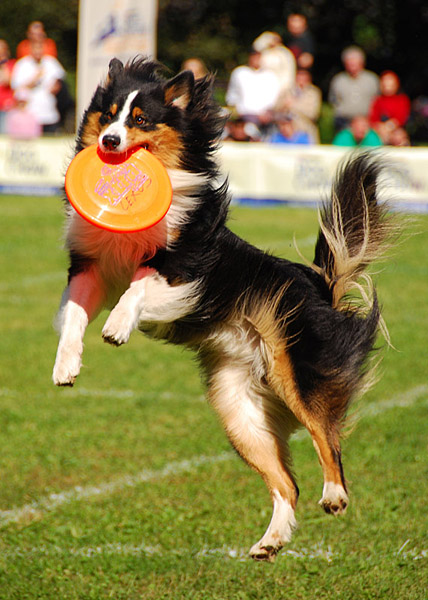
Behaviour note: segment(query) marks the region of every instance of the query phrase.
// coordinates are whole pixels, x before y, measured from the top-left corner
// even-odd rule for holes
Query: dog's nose
[[[119,136],[117,135],[105,135],[102,139],[102,141],[103,147],[107,150],[111,151],[116,149],[119,145],[121,141]]]

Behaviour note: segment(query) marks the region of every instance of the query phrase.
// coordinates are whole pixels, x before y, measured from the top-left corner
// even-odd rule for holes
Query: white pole
[[[157,21],[157,0],[80,0],[79,12],[77,77],[77,104],[76,117],[78,125],[98,85],[104,81],[110,59],[116,57],[125,62],[139,54],[155,57],[156,53]]]

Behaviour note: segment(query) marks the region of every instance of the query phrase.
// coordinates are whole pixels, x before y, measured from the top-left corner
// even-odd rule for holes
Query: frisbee
[[[117,232],[134,232],[150,228],[159,222],[167,213],[172,201],[172,187],[167,171],[160,161],[147,150],[140,147],[119,155],[104,153],[94,144],[80,151],[71,162],[66,173],[65,187],[68,198],[75,210],[90,223],[107,230]]]

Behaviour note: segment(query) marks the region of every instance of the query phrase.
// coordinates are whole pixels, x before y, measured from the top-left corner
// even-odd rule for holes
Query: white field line
[[[63,393],[68,394],[72,397],[76,394],[86,397],[93,398],[106,398],[121,399],[137,397],[142,397],[143,400],[150,400],[154,399],[167,401],[176,400],[188,400],[201,402],[205,401],[205,395],[194,396],[190,397],[189,395],[180,394],[170,391],[144,393],[142,394],[133,390],[109,390],[95,389],[79,388],[75,390],[67,389],[62,390]]]
[[[134,398],[140,398],[147,401],[155,399],[167,401],[178,400],[180,401],[205,402],[205,395],[194,396],[190,397],[189,395],[180,394],[169,391],[157,392],[138,392],[128,389],[110,389],[66,388],[59,390],[52,385],[52,389],[43,393],[32,393],[32,398],[36,400],[39,396],[44,398],[61,395],[68,396],[71,400],[79,397],[98,398],[111,398],[119,400]],[[0,397],[11,398],[15,398],[19,397],[19,391],[8,388],[0,388]]]
[[[160,480],[179,473],[192,472],[201,466],[227,461],[236,456],[234,452],[225,452],[218,455],[210,456],[197,456],[187,460],[170,462],[159,470],[144,470],[134,475],[125,475],[116,479],[92,486],[77,486],[63,492],[53,493],[27,504],[7,510],[0,511],[0,527],[4,527],[10,523],[23,521],[27,522],[41,518],[43,511],[53,511],[66,504],[91,498],[111,495],[127,488],[132,488],[142,483]],[[427,394],[426,402],[428,403],[428,385],[421,385],[390,399],[379,402],[375,402],[365,407],[360,413],[362,417],[378,415],[388,410],[398,407],[408,407],[415,403],[418,399]],[[301,431],[292,437],[296,440],[303,439],[306,435],[306,431]],[[101,391],[97,390],[96,395]]]
[[[376,416],[390,409],[397,408],[404,408],[412,405],[420,398],[424,395],[427,395],[426,401],[428,401],[428,384],[424,384],[409,390],[390,399],[372,403],[366,406],[361,409],[361,414],[363,417],[368,416]]]
[[[1,555],[3,559],[28,558],[38,556],[52,557],[71,556],[90,558],[101,556],[171,556],[182,557],[182,550],[171,547],[166,549],[159,546],[153,546],[142,543],[138,545],[114,543],[108,543],[103,545],[94,546],[72,547],[68,548],[55,545],[43,545],[30,548],[13,548],[2,551]],[[194,558],[202,559],[207,558],[225,558],[236,559],[242,561],[251,560],[247,549],[223,546],[218,548],[203,547],[190,553]],[[324,549],[321,544],[317,544],[310,548],[302,548],[298,550],[286,550],[281,553],[295,559],[322,559],[330,563],[335,556],[330,547]]]
[[[70,390],[68,387],[60,390],[53,388],[45,393],[33,393],[32,398],[51,396],[60,394],[72,396],[75,398],[81,396],[95,398],[111,398],[120,400],[137,396],[136,392],[132,390],[122,389],[119,390],[113,389],[104,390],[100,389],[89,389],[83,388]],[[20,391],[8,388],[0,388],[0,397],[13,398],[19,397]]]
[[[199,456],[186,460],[170,462],[161,469],[153,470],[146,469],[134,475],[126,475],[119,478],[92,486],[76,486],[66,491],[51,494],[19,507],[8,510],[0,511],[0,527],[13,522],[37,520],[41,515],[42,511],[52,511],[66,504],[91,498],[109,496],[127,488],[133,488],[142,483],[160,480],[164,478],[186,472],[192,472],[201,466],[223,462],[231,459],[233,452],[225,452],[214,456]]]
[[[3,549],[0,556],[4,560],[13,560],[19,558],[29,559],[43,556],[52,558],[67,557],[81,557],[85,558],[129,556],[150,557],[156,556],[165,557],[172,556],[182,558],[182,550],[173,548],[163,548],[159,545],[153,546],[142,543],[138,545],[115,543],[108,543],[103,545],[75,547],[63,547],[56,545],[43,545],[27,548],[17,548]],[[281,551],[281,555],[294,560],[321,560],[331,563],[335,558],[340,558],[340,554],[332,550],[331,546],[324,548],[320,542],[309,548],[304,547],[297,550],[288,549]],[[205,559],[216,558],[243,561],[251,560],[247,549],[223,546],[218,548],[203,547],[190,553],[195,559]],[[399,550],[391,555],[404,560],[411,560],[416,561],[428,558],[428,549],[419,550],[415,548],[405,552]],[[369,563],[373,563],[373,558],[369,555],[364,558]],[[362,559],[359,555],[358,560]]]

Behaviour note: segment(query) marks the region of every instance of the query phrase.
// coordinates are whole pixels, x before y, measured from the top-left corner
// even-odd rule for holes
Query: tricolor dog
[[[195,81],[191,72],[185,70],[170,80],[162,76],[159,64],[140,57],[124,66],[117,58],[111,61],[106,81],[97,88],[79,129],[76,152],[96,142],[104,153],[120,154],[138,146],[148,149],[167,169],[173,188],[172,205],[164,218],[151,228],[133,233],[112,233],[87,222],[67,204],[66,246],[70,255],[69,279],[58,315],[60,338],[52,379],[57,386],[72,386],[80,371],[85,328],[103,308],[110,311],[101,334],[106,342],[118,346],[127,342],[134,328],[159,339],[189,347],[196,352],[212,406],[216,409],[232,445],[243,459],[262,476],[272,497],[273,515],[264,535],[250,550],[252,558],[271,561],[291,536],[296,525],[295,514],[298,490],[290,465],[288,438],[301,425],[309,431],[322,468],[324,485],[320,504],[327,513],[343,514],[349,501],[341,460],[340,435],[350,401],[361,389],[381,318],[375,291],[364,269],[382,253],[390,230],[385,205],[377,202],[378,165],[365,154],[357,155],[341,169],[334,184],[330,201],[321,209],[319,233],[312,264],[304,265],[281,259],[257,249],[230,231],[226,225],[230,198],[227,183],[221,180],[215,154],[223,129],[223,113],[213,100],[211,76]],[[363,274],[371,291],[359,305],[352,301],[352,292]]]

